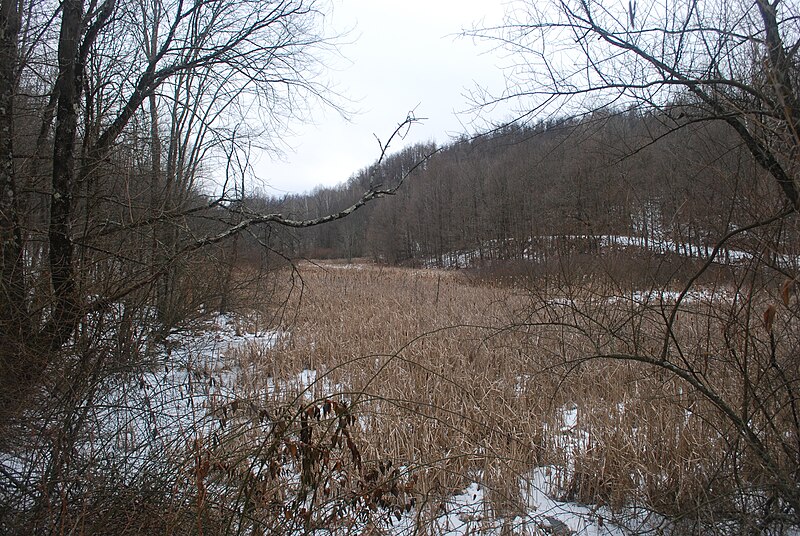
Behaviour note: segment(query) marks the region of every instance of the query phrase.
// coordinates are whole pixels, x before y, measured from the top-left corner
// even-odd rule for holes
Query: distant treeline
[[[393,264],[427,264],[451,266],[459,253],[471,260],[540,258],[559,253],[558,247],[575,247],[575,240],[549,241],[543,248],[541,237],[595,237],[615,235],[640,237],[643,244],[668,241],[687,252],[710,251],[719,239],[734,228],[760,218],[783,202],[776,186],[753,161],[739,139],[722,123],[700,123],[672,132],[673,120],[665,115],[622,111],[595,113],[578,120],[509,126],[476,138],[461,139],[443,147],[410,177],[398,194],[365,207],[343,221],[283,236],[293,255],[311,258],[343,258],[366,257]],[[388,158],[382,164],[361,170],[345,183],[334,188],[318,188],[309,194],[251,200],[255,203],[297,218],[312,218],[347,206],[363,192],[370,180],[389,185],[437,147],[421,143]],[[793,250],[795,232],[782,228],[769,247]],[[736,238],[742,247],[757,248],[758,244],[741,244],[749,238],[745,235]]]

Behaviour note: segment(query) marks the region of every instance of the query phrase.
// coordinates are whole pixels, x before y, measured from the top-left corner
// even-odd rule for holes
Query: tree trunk
[[[68,341],[78,319],[78,309],[73,261],[73,245],[71,233],[73,201],[72,195],[75,179],[75,148],[78,118],[78,107],[82,83],[83,67],[79,64],[78,51],[83,11],[82,0],[64,0],[62,7],[63,12],[58,51],[59,75],[56,83],[59,96],[56,110],[49,234],[49,260],[54,301],[53,316],[44,334],[47,350],[56,351]]]
[[[18,399],[20,380],[27,374],[25,344],[29,334],[27,307],[27,296],[23,269],[22,238],[18,218],[17,201],[17,190],[14,161],[14,96],[16,91],[18,59],[17,54],[17,41],[20,28],[20,13],[14,0],[1,0],[0,5],[0,342],[0,406],[8,416],[16,412],[10,404],[15,404]]]

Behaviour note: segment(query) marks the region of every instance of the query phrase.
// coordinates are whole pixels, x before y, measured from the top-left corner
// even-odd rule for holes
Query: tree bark
[[[65,0],[62,4],[62,21],[59,40],[58,55],[59,72],[56,84],[59,96],[56,110],[49,234],[49,261],[52,289],[54,293],[54,304],[53,315],[46,334],[47,349],[51,351],[59,350],[69,338],[77,320],[77,303],[71,232],[72,216],[72,195],[75,179],[75,148],[78,119],[78,108],[82,83],[83,69],[79,61],[78,52],[83,12],[83,0]]]
[[[15,413],[15,402],[18,398],[20,380],[27,374],[25,344],[29,334],[26,284],[24,274],[22,237],[18,216],[16,175],[14,161],[14,96],[16,92],[18,66],[17,45],[21,24],[19,4],[13,0],[1,0],[0,5],[0,342],[0,406],[8,416]]]

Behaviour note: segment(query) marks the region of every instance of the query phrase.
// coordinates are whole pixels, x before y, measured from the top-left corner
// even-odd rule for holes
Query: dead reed
[[[355,474],[363,479],[368,467],[399,467],[404,489],[416,499],[418,522],[427,527],[446,509],[446,499],[476,481],[488,491],[487,519],[510,519],[526,510],[521,491],[535,466],[549,466],[555,476],[548,492],[562,499],[609,506],[615,511],[635,504],[676,518],[735,514],[737,491],[767,489],[758,461],[741,444],[741,434],[709,402],[673,374],[632,360],[599,358],[612,355],[660,355],[671,296],[643,293],[593,281],[533,290],[471,282],[459,273],[362,265],[306,264],[301,266],[302,292],[293,293],[291,323],[282,327],[284,335],[273,349],[253,348],[238,351],[240,398],[258,397],[267,408],[308,408],[334,400],[345,404],[356,423],[348,431],[360,454]],[[719,291],[686,300],[673,320],[669,358],[692,371],[731,404],[739,404],[741,393],[758,387],[731,355],[731,342],[724,336],[742,303]],[[300,376],[314,370],[312,381],[287,381]],[[304,426],[294,417],[295,434]],[[751,349],[751,361],[762,357]],[[337,429],[329,422],[326,434]],[[783,433],[796,434],[790,426]]]

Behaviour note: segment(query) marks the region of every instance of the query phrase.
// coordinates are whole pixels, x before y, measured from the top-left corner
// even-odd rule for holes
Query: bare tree
[[[479,107],[512,100],[518,107],[520,121],[549,116],[589,117],[601,110],[634,109],[658,119],[660,126],[635,152],[691,125],[712,122],[724,125],[738,140],[760,172],[747,175],[756,190],[761,176],[769,179],[771,186],[752,198],[751,221],[720,214],[719,230],[706,263],[685,283],[674,304],[663,305],[660,315],[641,310],[630,321],[609,324],[607,314],[593,303],[572,306],[569,314],[543,306],[570,337],[579,337],[598,350],[594,355],[563,355],[570,368],[592,359],[636,362],[679,380],[723,422],[717,430],[729,442],[732,459],[756,459],[759,477],[743,477],[733,465],[740,492],[755,496],[764,526],[786,514],[796,524],[800,518],[800,452],[798,448],[797,377],[793,354],[800,320],[793,295],[797,276],[794,261],[764,252],[782,248],[769,237],[778,236],[793,222],[800,207],[797,154],[800,143],[800,98],[798,91],[800,32],[797,3],[778,0],[622,2],[595,0],[559,0],[551,3],[519,2],[511,5],[504,25],[474,30],[470,35],[490,39],[513,54],[505,92],[475,94]],[[712,264],[721,258],[729,240],[747,236],[756,239],[749,263],[736,269],[733,304],[701,312],[687,304],[686,296]],[[708,313],[705,353],[692,343],[687,328]],[[690,227],[672,229],[681,253],[689,253],[696,238]],[[636,324],[646,318],[660,327],[660,335],[650,340]],[[633,190],[646,213],[651,200],[645,191]],[[731,326],[746,344],[743,348],[731,342]],[[524,327],[537,332],[546,322]],[[710,326],[728,326],[721,335]],[[757,323],[755,311],[764,311],[763,320]],[[716,361],[710,369],[709,354]],[[733,173],[739,181],[745,175]]]
[[[187,256],[259,225],[310,227],[343,218],[372,200],[394,193],[399,185],[372,183],[353,205],[313,219],[299,220],[275,213],[242,212],[242,173],[214,199],[200,193],[200,178],[217,164],[223,170],[253,146],[274,144],[282,123],[292,117],[301,117],[311,99],[336,107],[320,73],[322,55],[335,48],[332,39],[320,33],[323,4],[314,0],[243,1],[214,0],[199,2],[167,1],[71,0],[61,3],[3,2],[2,9],[0,140],[3,164],[0,176],[2,259],[0,338],[7,342],[0,351],[4,415],[13,416],[30,388],[36,385],[83,321],[133,293],[149,293]],[[21,190],[42,199],[37,227],[31,227],[17,207]],[[15,106],[21,99],[39,120],[38,128],[28,129]],[[151,252],[143,259],[137,258],[143,246]],[[396,132],[416,120],[410,116]],[[197,228],[201,220],[215,223]],[[23,146],[29,154],[17,155]]]
[[[795,4],[767,0],[727,2],[665,1],[637,7],[637,2],[611,4],[600,1],[564,1],[545,4],[521,2],[511,6],[505,26],[475,30],[470,34],[494,40],[511,51],[516,60],[508,71],[509,82],[504,93],[493,95],[486,93],[476,95],[476,103],[487,106],[504,100],[517,103],[521,119],[539,117],[543,114],[580,115],[608,106],[630,106],[661,111],[663,121],[672,131],[696,121],[723,121],[738,134],[758,164],[770,173],[793,208],[800,207],[793,151],[798,144],[798,110],[796,50],[800,37]]]
[[[95,470],[114,481],[119,475],[98,466],[98,459],[114,459],[108,443],[100,444],[97,458],[77,446],[97,430],[98,400],[149,367],[147,351],[176,319],[173,303],[187,301],[184,311],[225,307],[223,277],[234,268],[214,263],[240,235],[267,249],[269,228],[308,228],[340,220],[376,199],[395,194],[416,165],[411,165],[389,183],[373,176],[349,203],[322,214],[300,218],[247,203],[250,149],[275,146],[287,120],[303,117],[313,101],[337,108],[338,97],[329,91],[322,76],[325,54],[335,50],[335,39],[324,34],[324,0],[198,0],[68,0],[62,1],[2,1],[0,18],[0,356],[0,449],[23,454],[37,466],[22,476],[1,468],[5,508],[0,525],[33,532],[67,530],[80,497],[86,497],[85,475]],[[409,115],[378,149],[382,161],[394,139],[417,119]],[[216,171],[224,177],[217,194],[203,191],[203,181]],[[146,485],[135,468],[127,481]]]

